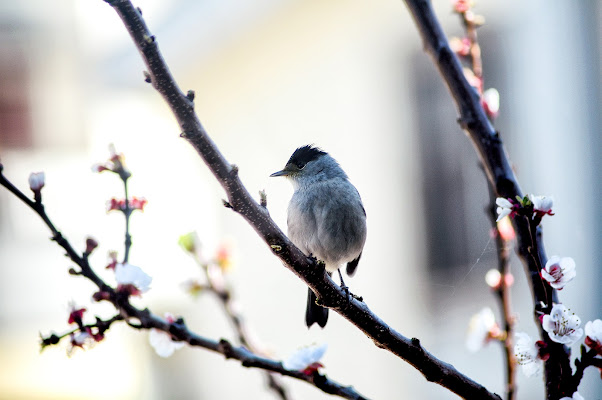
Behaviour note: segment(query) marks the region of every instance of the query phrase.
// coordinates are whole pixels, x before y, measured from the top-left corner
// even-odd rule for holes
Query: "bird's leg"
[[[347,285],[345,285],[340,269],[337,270],[339,275],[341,286],[340,284],[341,289],[345,292],[348,300],[349,302],[351,299],[351,294]]]
[[[352,297],[353,298],[361,302],[363,302],[363,297],[355,295],[356,294],[351,293],[347,285],[344,282],[339,268],[338,272],[341,284],[340,286],[341,288],[346,294],[348,301],[350,301]]]

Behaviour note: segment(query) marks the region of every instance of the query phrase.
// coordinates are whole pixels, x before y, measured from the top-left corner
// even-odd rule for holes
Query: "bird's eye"
[[[297,168],[301,170],[302,169],[306,166],[306,164],[302,162],[297,162],[296,164]]]

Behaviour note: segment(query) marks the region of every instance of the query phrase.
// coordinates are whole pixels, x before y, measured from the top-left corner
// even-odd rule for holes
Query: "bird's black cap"
[[[299,168],[303,168],[308,162],[315,160],[319,157],[328,154],[319,148],[311,145],[308,145],[297,148],[294,152],[286,164],[294,164]]]

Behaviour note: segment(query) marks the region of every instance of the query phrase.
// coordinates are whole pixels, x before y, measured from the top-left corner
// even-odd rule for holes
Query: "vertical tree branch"
[[[430,0],[404,0],[423,40],[425,51],[429,54],[447,86],[457,106],[460,116],[458,121],[471,140],[483,165],[489,184],[496,197],[514,199],[523,195],[498,132],[494,129],[481,105],[479,93],[469,84],[464,76],[460,62],[451,49],[444,33],[433,11]],[[533,226],[530,218],[517,216],[513,221],[518,237],[518,250],[529,278],[534,301],[534,318],[542,336],[550,351],[550,358],[545,362],[547,398],[556,399],[563,391],[560,387],[562,380],[570,369],[570,362],[568,348],[549,339],[539,320],[541,313],[550,313],[555,296],[554,290],[548,290],[541,282],[540,271],[546,260],[543,245],[539,233],[542,228]]]

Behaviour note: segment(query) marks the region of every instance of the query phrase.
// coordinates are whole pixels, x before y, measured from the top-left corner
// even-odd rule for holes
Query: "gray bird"
[[[306,145],[295,150],[283,170],[273,173],[271,177],[284,176],[290,179],[295,190],[288,207],[287,225],[289,238],[305,254],[324,262],[326,271],[331,275],[337,270],[341,279],[341,285],[346,291],[339,268],[345,264],[347,275],[353,276],[362,253],[367,234],[365,210],[357,189],[349,182],[348,177],[336,161],[327,153],[316,147]],[[315,304],[317,299],[313,291],[309,288],[306,313],[306,323],[309,329],[314,322],[324,328],[328,317],[328,309]]]

